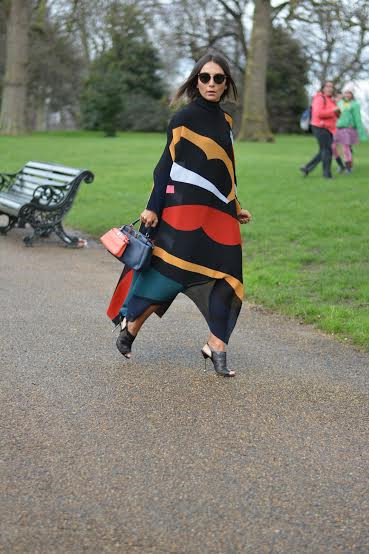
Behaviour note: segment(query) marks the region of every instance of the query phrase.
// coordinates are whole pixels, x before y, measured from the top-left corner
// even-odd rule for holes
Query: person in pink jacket
[[[311,123],[312,131],[318,142],[319,146],[319,151],[316,156],[309,161],[305,166],[300,167],[300,171],[306,176],[321,162],[323,167],[323,178],[332,178],[331,170],[332,154],[332,148],[333,136],[336,131],[336,123],[340,113],[340,110],[333,98],[334,87],[332,82],[326,82],[321,91],[317,92],[314,96],[312,104],[312,112]]]

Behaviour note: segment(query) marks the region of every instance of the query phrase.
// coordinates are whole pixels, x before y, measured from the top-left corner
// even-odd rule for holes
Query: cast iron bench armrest
[[[41,210],[45,210],[49,211],[53,209],[58,209],[65,199],[68,192],[65,185],[64,186],[58,185],[59,186],[49,185],[40,185],[35,189],[32,200],[31,199],[31,204]]]

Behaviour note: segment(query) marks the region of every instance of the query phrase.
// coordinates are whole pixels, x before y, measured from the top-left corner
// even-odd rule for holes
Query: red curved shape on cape
[[[117,316],[128,293],[133,278],[134,272],[133,270],[129,270],[123,277],[121,276],[120,280],[115,290],[109,306],[107,310],[107,314],[110,319],[114,320]]]
[[[176,229],[182,231],[193,231],[201,227],[208,237],[220,244],[232,246],[241,244],[240,228],[237,219],[217,209],[204,205],[183,205],[168,207],[163,210],[162,219],[171,226]]]

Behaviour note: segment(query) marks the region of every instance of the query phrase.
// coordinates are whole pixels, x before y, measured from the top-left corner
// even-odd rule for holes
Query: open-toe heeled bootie
[[[210,358],[213,364],[215,372],[226,377],[231,377],[235,376],[235,372],[231,370],[228,370],[227,366],[226,357],[226,352],[220,351],[216,351],[211,348],[208,343],[200,350],[205,360],[205,366],[207,358]]]
[[[126,320],[124,319],[122,328],[116,341],[116,345],[121,354],[127,358],[130,358],[131,348],[134,341],[136,337],[128,331],[128,325]]]

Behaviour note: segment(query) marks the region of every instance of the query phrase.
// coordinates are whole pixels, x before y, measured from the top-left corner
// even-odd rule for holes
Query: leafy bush
[[[119,128],[123,130],[144,131],[165,131],[168,123],[169,115],[169,109],[165,99],[158,100],[147,95],[127,95],[124,99],[125,105],[119,121]]]
[[[160,65],[158,53],[148,37],[145,23],[142,19],[142,15],[134,5],[121,6],[115,5],[111,14],[111,48],[101,54],[93,63],[81,97],[81,104],[82,124],[85,129],[105,131],[106,135],[112,136],[119,130],[161,131],[165,129],[168,118],[168,109],[163,101],[165,90],[160,73]]]
[[[300,42],[291,36],[289,32],[280,27],[273,28],[269,52],[269,57],[267,79],[267,106],[271,128],[274,133],[293,133],[300,132],[299,121],[301,114],[307,106],[308,102],[305,87],[308,82],[308,63]]]

